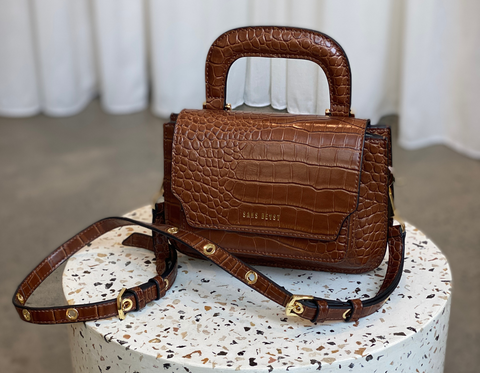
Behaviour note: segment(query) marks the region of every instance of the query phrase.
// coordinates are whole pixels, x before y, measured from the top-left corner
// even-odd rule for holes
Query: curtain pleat
[[[464,1],[452,3],[447,0],[428,0],[420,3],[413,1],[407,1],[405,17],[407,21],[404,44],[410,46],[404,49],[402,63],[403,71],[401,85],[402,92],[400,110],[400,145],[411,149],[438,143],[446,144],[463,153],[476,158],[480,158],[480,128],[476,111],[480,97],[480,25],[477,20],[480,9],[480,3],[473,1]]]
[[[145,12],[143,0],[95,0],[93,9],[95,25],[102,105],[105,111],[116,114],[128,113],[143,110],[148,106],[148,83],[145,26]]]
[[[472,157],[480,158],[480,130],[475,109],[480,98],[480,24],[476,18],[480,11],[480,3],[472,0],[459,0],[454,3],[447,0],[365,0],[361,1],[315,0],[202,0],[0,0],[0,116],[28,116],[41,112],[54,116],[73,115],[82,110],[97,94],[105,111],[118,114],[134,112],[150,107],[155,114],[163,117],[186,108],[201,108],[205,98],[205,58],[209,47],[216,37],[226,30],[247,25],[287,25],[320,30],[336,39],[348,53],[352,71],[352,107],[358,117],[371,118],[374,124],[383,115],[396,113],[400,115],[400,144],[409,149],[441,142]],[[245,103],[252,106],[272,106],[293,113],[322,113],[330,106],[328,85],[323,71],[311,61],[254,58],[241,58],[233,64],[228,74],[227,101],[236,107]]]
[[[3,0],[1,4],[0,17],[0,115],[7,116],[29,116],[38,113],[41,109],[36,69],[36,62],[31,17],[31,11],[28,0]]]
[[[90,26],[86,0],[65,1],[61,0],[32,0],[33,28],[36,46],[35,50],[38,60],[37,70],[39,83],[40,99],[43,111],[48,115],[55,116],[73,115],[82,110],[92,98],[95,83],[91,49]]]
[[[152,63],[152,86],[153,92],[152,109],[155,114],[162,116],[167,116],[172,112],[178,112],[187,107],[192,108],[201,108],[205,98],[205,58],[209,47],[216,37],[229,29],[247,24],[247,11],[245,7],[238,7],[238,2],[231,0],[224,1],[212,0],[197,1],[183,0],[168,2],[150,0],[150,11]],[[240,63],[236,68],[233,80],[229,85],[235,87],[240,79],[245,81],[245,76]],[[235,102],[240,103],[237,91],[234,89]]]

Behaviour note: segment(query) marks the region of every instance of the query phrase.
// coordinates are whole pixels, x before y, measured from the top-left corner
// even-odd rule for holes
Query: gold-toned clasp
[[[401,225],[403,232],[405,232],[405,223],[403,219],[399,216],[395,208],[393,194],[392,188],[393,187],[389,186],[389,192],[388,190],[390,202],[395,220],[397,220],[400,225]]]
[[[315,298],[313,296],[303,295],[292,295],[290,301],[287,303],[286,308],[286,315],[289,316],[298,316],[303,313],[304,310],[304,306],[298,301],[303,300],[311,300]]]
[[[126,290],[126,288],[122,288],[122,289],[117,297],[117,306],[118,316],[120,320],[124,320],[126,318],[125,313],[129,311],[133,308],[133,304],[132,300],[128,299],[122,299],[123,294]]]

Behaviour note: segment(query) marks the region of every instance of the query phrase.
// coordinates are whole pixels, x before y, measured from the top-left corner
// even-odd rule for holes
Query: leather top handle
[[[206,109],[214,109],[221,110],[225,109],[226,83],[228,71],[234,61],[242,57],[262,57],[300,59],[313,61],[322,68],[326,75],[329,86],[330,98],[330,113],[334,116],[349,116],[351,101],[351,72],[347,57],[341,46],[330,37],[317,31],[291,27],[257,26],[259,27],[245,27],[231,30],[218,37],[210,48],[206,61]]]

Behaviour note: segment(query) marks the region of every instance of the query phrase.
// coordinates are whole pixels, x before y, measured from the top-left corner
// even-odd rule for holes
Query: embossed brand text
[[[243,218],[258,220],[278,221],[280,221],[280,215],[278,214],[272,214],[252,212],[248,212],[244,211],[242,214]]]

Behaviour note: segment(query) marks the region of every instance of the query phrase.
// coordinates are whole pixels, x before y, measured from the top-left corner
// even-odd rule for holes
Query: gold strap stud
[[[257,281],[258,277],[257,273],[251,270],[250,270],[245,274],[245,278],[248,284],[251,285],[255,284]]]
[[[214,244],[210,243],[203,246],[203,251],[204,255],[209,256],[214,254],[216,250],[216,246]]]
[[[164,193],[164,185],[163,180],[160,188],[157,192],[153,197],[152,202],[152,209],[155,209],[155,205],[162,199],[163,199]]]
[[[66,316],[68,320],[73,321],[77,320],[78,316],[79,316],[79,312],[74,308],[68,308],[66,312]]]
[[[168,228],[167,231],[167,232],[171,234],[175,234],[178,233],[179,229],[176,227],[170,227],[172,228]]]
[[[232,109],[232,107],[230,103],[226,103],[224,108],[226,109],[224,110],[231,111]]]
[[[22,312],[23,316],[26,321],[30,321],[31,319],[31,315],[29,311],[25,309]]]
[[[331,114],[331,113],[330,109],[325,109],[325,114],[326,116],[330,116]]]
[[[18,293],[16,295],[18,301],[23,305],[25,301],[25,300],[22,294]]]

